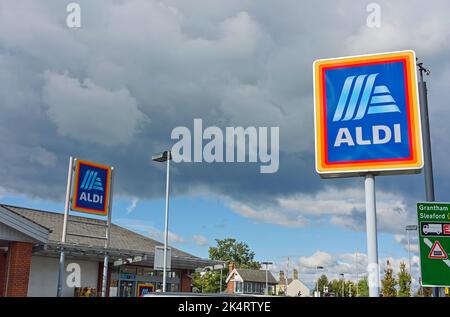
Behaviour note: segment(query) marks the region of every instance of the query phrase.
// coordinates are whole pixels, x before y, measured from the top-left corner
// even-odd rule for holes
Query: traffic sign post
[[[316,170],[322,178],[365,176],[366,222],[367,232],[369,295],[373,297],[379,296],[379,272],[377,242],[375,184],[375,176],[380,175],[420,173],[423,166],[422,138],[417,86],[415,53],[411,51],[394,52],[329,59],[318,60],[313,63],[314,77],[314,98]]]
[[[450,286],[450,262],[449,258],[450,248],[450,203],[423,202],[417,204],[420,255],[421,267],[421,285],[429,287],[446,287]]]

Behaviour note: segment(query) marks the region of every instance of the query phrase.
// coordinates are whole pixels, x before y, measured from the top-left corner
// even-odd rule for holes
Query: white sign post
[[[365,195],[367,238],[369,296],[379,297],[379,272],[377,242],[376,204],[375,195],[375,175],[386,175],[420,173],[423,166],[422,138],[417,86],[415,53],[411,51],[385,53],[319,60],[314,62],[314,98],[316,170],[322,178],[361,176],[365,178]]]

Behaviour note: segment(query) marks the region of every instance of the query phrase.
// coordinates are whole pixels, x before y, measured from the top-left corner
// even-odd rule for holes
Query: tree
[[[410,297],[411,291],[411,276],[407,270],[406,268],[406,264],[402,261],[400,264],[400,270],[398,274],[399,293],[399,297]]]
[[[369,297],[369,294],[368,279],[366,275],[364,278],[358,281],[358,297]]]
[[[337,296],[341,296],[342,290],[342,286],[341,281],[337,279],[332,279],[334,280],[330,281],[328,286],[329,290],[330,293],[334,293],[336,297]]]
[[[420,286],[416,292],[415,296],[418,297],[431,297],[432,295],[432,288],[430,287],[426,287]]]
[[[233,262],[237,268],[243,268],[260,269],[260,263],[254,260],[255,253],[251,251],[247,244],[241,242],[237,242],[236,239],[228,238],[221,240],[216,238],[217,246],[209,248],[209,259],[214,260],[225,261],[227,265],[231,262]],[[206,293],[216,293],[220,291],[220,270],[216,270],[199,273],[192,273],[192,284],[196,291]],[[222,290],[226,289],[227,268],[222,270]]]
[[[383,297],[396,297],[397,295],[396,285],[398,284],[394,276],[393,275],[393,270],[389,264],[389,260],[387,263],[388,265],[386,269],[384,270],[385,274],[383,279],[381,282],[382,286],[382,290]]]
[[[356,284],[350,280],[345,282],[345,296],[348,297],[356,297]]]
[[[322,295],[324,291],[324,287],[329,285],[327,284],[329,284],[327,276],[324,274],[322,274],[317,281],[317,282],[315,286],[316,288],[318,284],[318,290]],[[316,291],[317,289],[313,290]]]
[[[193,288],[195,288],[197,292],[206,293],[216,293],[220,292],[220,269],[215,271],[210,271],[199,273],[192,273],[192,282]],[[226,290],[226,285],[225,281],[227,276],[224,274],[222,280],[222,290]]]
[[[225,261],[228,263],[233,262],[235,266],[239,268],[260,269],[261,266],[259,262],[254,261],[255,252],[251,251],[247,244],[243,242],[237,242],[236,239],[228,238],[222,240],[220,239],[216,239],[217,245],[216,247],[209,247],[209,256],[211,260],[218,260]]]

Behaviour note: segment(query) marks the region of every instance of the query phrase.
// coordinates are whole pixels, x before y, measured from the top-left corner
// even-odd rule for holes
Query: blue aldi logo
[[[360,174],[374,171],[391,173],[395,172],[416,171],[422,167],[422,156],[420,124],[415,73],[415,57],[412,51],[390,53],[316,61],[314,65],[315,77],[315,114],[316,136],[316,167],[321,176],[345,176],[350,173]]]
[[[74,192],[72,206],[72,210],[107,216],[110,181],[110,167],[80,160],[77,160],[76,167]]]

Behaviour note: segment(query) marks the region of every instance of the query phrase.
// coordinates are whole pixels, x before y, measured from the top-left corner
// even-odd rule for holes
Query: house
[[[309,288],[304,285],[298,278],[298,272],[295,268],[293,271],[293,278],[287,278],[284,273],[284,271],[280,271],[279,276],[279,281],[276,287],[276,294],[285,294],[292,297],[310,297],[310,292]],[[287,294],[286,291],[286,282],[287,284]]]
[[[61,244],[61,238],[64,214],[59,213],[0,204],[0,296],[56,296],[60,249],[64,247],[66,272],[64,278],[64,282],[76,267],[80,273],[80,285],[76,286],[63,283],[62,296],[77,296],[81,293],[87,293],[97,297],[101,292],[104,255],[105,250],[109,256],[106,295],[111,296],[131,297],[138,296],[144,291],[155,291],[162,288],[162,271],[154,269],[155,247],[163,244],[117,225],[111,224],[110,241],[109,247],[105,249],[103,240],[99,239],[105,232],[103,220],[70,215],[68,225],[68,235],[65,243]],[[171,268],[167,275],[167,290],[174,292],[191,292],[191,275],[196,268],[219,264],[219,262],[200,258],[172,247]]]
[[[249,269],[241,269],[235,268],[233,262],[229,266],[229,273],[226,280],[227,286],[227,293],[244,294],[253,294],[264,295],[266,290],[266,278],[267,280],[268,290],[268,294],[272,294],[274,291],[277,284],[276,280],[270,271],[263,270]]]

